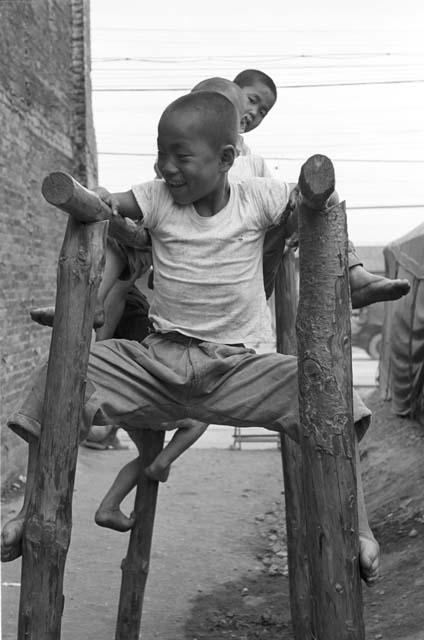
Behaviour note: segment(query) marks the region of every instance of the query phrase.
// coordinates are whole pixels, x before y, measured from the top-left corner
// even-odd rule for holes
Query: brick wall
[[[38,326],[30,320],[29,311],[32,307],[53,304],[55,295],[57,261],[66,223],[66,216],[45,203],[40,192],[41,181],[51,170],[69,171],[85,184],[92,185],[96,178],[96,152],[91,110],[89,71],[89,0],[29,0],[21,3],[0,3],[0,280],[1,284],[0,317],[1,363],[1,476],[3,484],[14,474],[25,472],[26,452],[20,441],[5,426],[5,422],[21,397],[29,376],[39,358],[48,353],[50,330]]]

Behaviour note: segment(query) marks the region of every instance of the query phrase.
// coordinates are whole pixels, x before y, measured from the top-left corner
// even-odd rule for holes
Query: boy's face
[[[211,138],[205,134],[204,129],[193,112],[176,111],[161,117],[158,130],[158,157],[157,164],[159,171],[166,183],[175,202],[182,205],[190,204],[213,194],[223,176],[220,152],[210,142]]]
[[[251,85],[243,87],[241,89],[245,97],[246,105],[244,114],[245,132],[253,131],[262,121],[273,106],[274,106],[276,99],[274,94],[264,83],[257,81]]]

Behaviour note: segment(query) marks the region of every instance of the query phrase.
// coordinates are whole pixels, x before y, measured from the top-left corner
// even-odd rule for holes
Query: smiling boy
[[[262,270],[262,245],[266,229],[275,223],[291,225],[287,208],[290,186],[273,179],[257,179],[235,184],[229,184],[227,173],[234,162],[238,128],[238,114],[229,100],[218,93],[200,92],[177,99],[163,112],[158,129],[159,168],[164,180],[144,183],[116,196],[121,214],[137,219],[142,218],[152,237],[152,252],[156,271],[154,293],[150,313],[154,331],[141,343],[125,340],[109,340],[92,345],[87,374],[87,391],[82,414],[85,430],[92,424],[123,424],[136,440],[144,425],[154,426],[188,417],[207,422],[245,426],[262,425],[298,438],[297,358],[274,353],[259,355],[243,346],[256,324],[258,310],[250,301],[264,297]],[[46,369],[34,376],[32,389],[20,409],[9,421],[9,426],[29,442],[29,452],[26,499],[32,490],[38,466],[38,445]],[[376,579],[379,559],[378,547],[367,522],[358,469],[358,486],[360,541],[360,565],[363,577],[370,584]],[[3,557],[18,556],[25,518],[25,511],[5,525],[2,536]],[[356,424],[368,422],[370,413],[354,392],[354,414]]]

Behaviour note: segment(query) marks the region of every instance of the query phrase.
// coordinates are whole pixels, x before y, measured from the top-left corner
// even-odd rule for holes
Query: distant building
[[[362,261],[367,270],[373,273],[383,275],[385,272],[384,256],[383,252],[384,246],[356,246],[355,248],[357,254]]]
[[[380,390],[384,399],[391,399],[393,411],[398,415],[413,417],[424,425],[424,222],[388,245],[384,251],[387,274],[393,278],[407,278],[412,286],[409,294],[395,301],[386,304],[386,311],[384,323],[384,338],[382,356],[380,363]]]
[[[54,303],[57,262],[66,224],[66,216],[47,204],[42,198],[40,189],[43,178],[50,172],[56,170],[68,171],[85,184],[92,185],[96,179],[96,149],[91,107],[89,15],[89,0],[71,0],[67,2],[41,2],[37,0],[22,2],[0,2],[0,122],[1,138],[0,169],[0,263],[2,288],[0,333],[2,342],[1,363],[1,427],[22,396],[29,375],[40,358],[48,353],[51,331],[32,323],[29,314],[30,308]],[[19,439],[3,427],[1,440],[2,482],[14,472],[22,472],[24,457]]]

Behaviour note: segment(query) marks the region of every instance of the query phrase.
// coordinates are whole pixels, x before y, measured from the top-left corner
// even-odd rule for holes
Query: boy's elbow
[[[336,190],[334,190],[330,197],[329,197],[327,205],[329,207],[335,206],[335,205],[339,204],[340,200],[339,196]]]
[[[118,204],[118,208],[120,215],[132,219],[139,219],[142,217],[142,213],[135,197],[132,190],[128,190],[130,191],[114,194],[114,195],[117,200]]]

